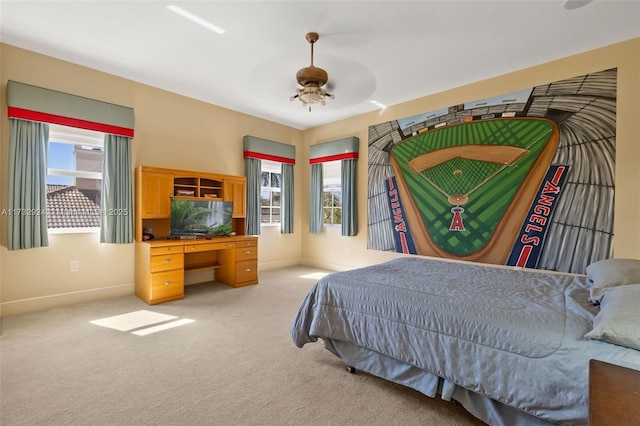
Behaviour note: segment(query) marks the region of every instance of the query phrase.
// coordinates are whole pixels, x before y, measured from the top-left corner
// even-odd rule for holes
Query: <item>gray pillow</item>
[[[640,351],[640,285],[635,284],[627,285],[610,288],[604,295],[600,304],[600,311],[595,317],[592,331],[588,332],[584,337],[591,339],[595,339],[638,350]]]
[[[595,304],[600,303],[603,295],[609,288],[634,283],[640,283],[640,260],[634,259],[605,259],[590,264],[586,269],[587,277],[593,282],[590,291],[590,301]]]

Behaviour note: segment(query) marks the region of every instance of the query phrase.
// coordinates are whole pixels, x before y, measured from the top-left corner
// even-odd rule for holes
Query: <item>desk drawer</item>
[[[236,246],[237,248],[246,247],[257,247],[257,238],[251,238],[253,239],[241,240],[237,240],[236,242]]]
[[[184,256],[181,252],[176,254],[168,254],[151,256],[150,261],[150,268],[151,272],[159,272],[171,270],[176,269],[182,269],[184,265]]]
[[[236,247],[236,260],[239,261],[249,259],[257,259],[258,255],[257,254],[257,246],[248,246],[244,247],[244,246],[240,248]]]
[[[215,242],[217,243],[193,244],[186,244],[184,247],[185,253],[189,253],[205,251],[212,251],[230,249],[236,248],[234,242]]]
[[[251,283],[257,283],[258,279],[258,275],[257,260],[245,260],[236,262],[236,284]]]
[[[151,256],[163,254],[182,253],[183,253],[183,246],[181,245],[172,245],[170,246],[165,246],[151,247],[150,250],[150,254]]]
[[[184,293],[184,278],[183,269],[151,274],[152,287],[151,290],[151,299],[153,300],[166,298],[181,295]]]

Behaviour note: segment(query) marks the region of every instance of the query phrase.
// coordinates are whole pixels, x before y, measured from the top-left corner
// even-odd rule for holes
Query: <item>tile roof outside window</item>
[[[75,186],[47,185],[47,220],[48,228],[88,228],[100,226],[100,190],[79,189]]]

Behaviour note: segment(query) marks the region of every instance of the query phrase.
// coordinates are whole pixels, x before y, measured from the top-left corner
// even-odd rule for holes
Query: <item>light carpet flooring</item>
[[[0,423],[4,426],[23,425],[380,425],[483,425],[455,403],[428,397],[410,389],[361,373],[349,374],[340,360],[323,348],[321,341],[298,348],[293,344],[289,332],[291,321],[302,299],[324,271],[302,266],[260,272],[260,284],[236,289],[214,282],[187,286],[184,300],[149,306],[133,295],[3,318],[0,342]]]

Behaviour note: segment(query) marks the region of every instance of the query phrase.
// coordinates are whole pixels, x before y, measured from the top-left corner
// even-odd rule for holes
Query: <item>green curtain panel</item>
[[[48,238],[46,206],[47,145],[49,134],[49,126],[44,123],[14,119],[10,119],[8,199],[8,237],[7,246],[9,250],[25,249],[48,246]]]
[[[132,244],[134,238],[133,231],[133,197],[131,157],[131,139],[127,137],[109,134],[105,134],[104,146],[101,203],[102,210],[100,232],[100,243]]]
[[[357,216],[356,179],[356,172],[357,162],[355,159],[341,160],[342,201],[342,224],[341,235],[346,236],[355,236],[358,232]]]
[[[282,234],[288,234],[293,233],[294,219],[294,176],[293,165],[291,164],[281,163],[281,170],[282,181],[281,194],[281,215],[280,230]]]
[[[246,190],[247,201],[246,210],[246,235],[260,235],[261,228],[260,225],[261,210],[260,206],[261,196],[261,160],[259,159],[246,157],[245,162]]]
[[[309,228],[310,233],[321,233],[323,228],[323,168],[322,163],[311,164],[310,205]]]

